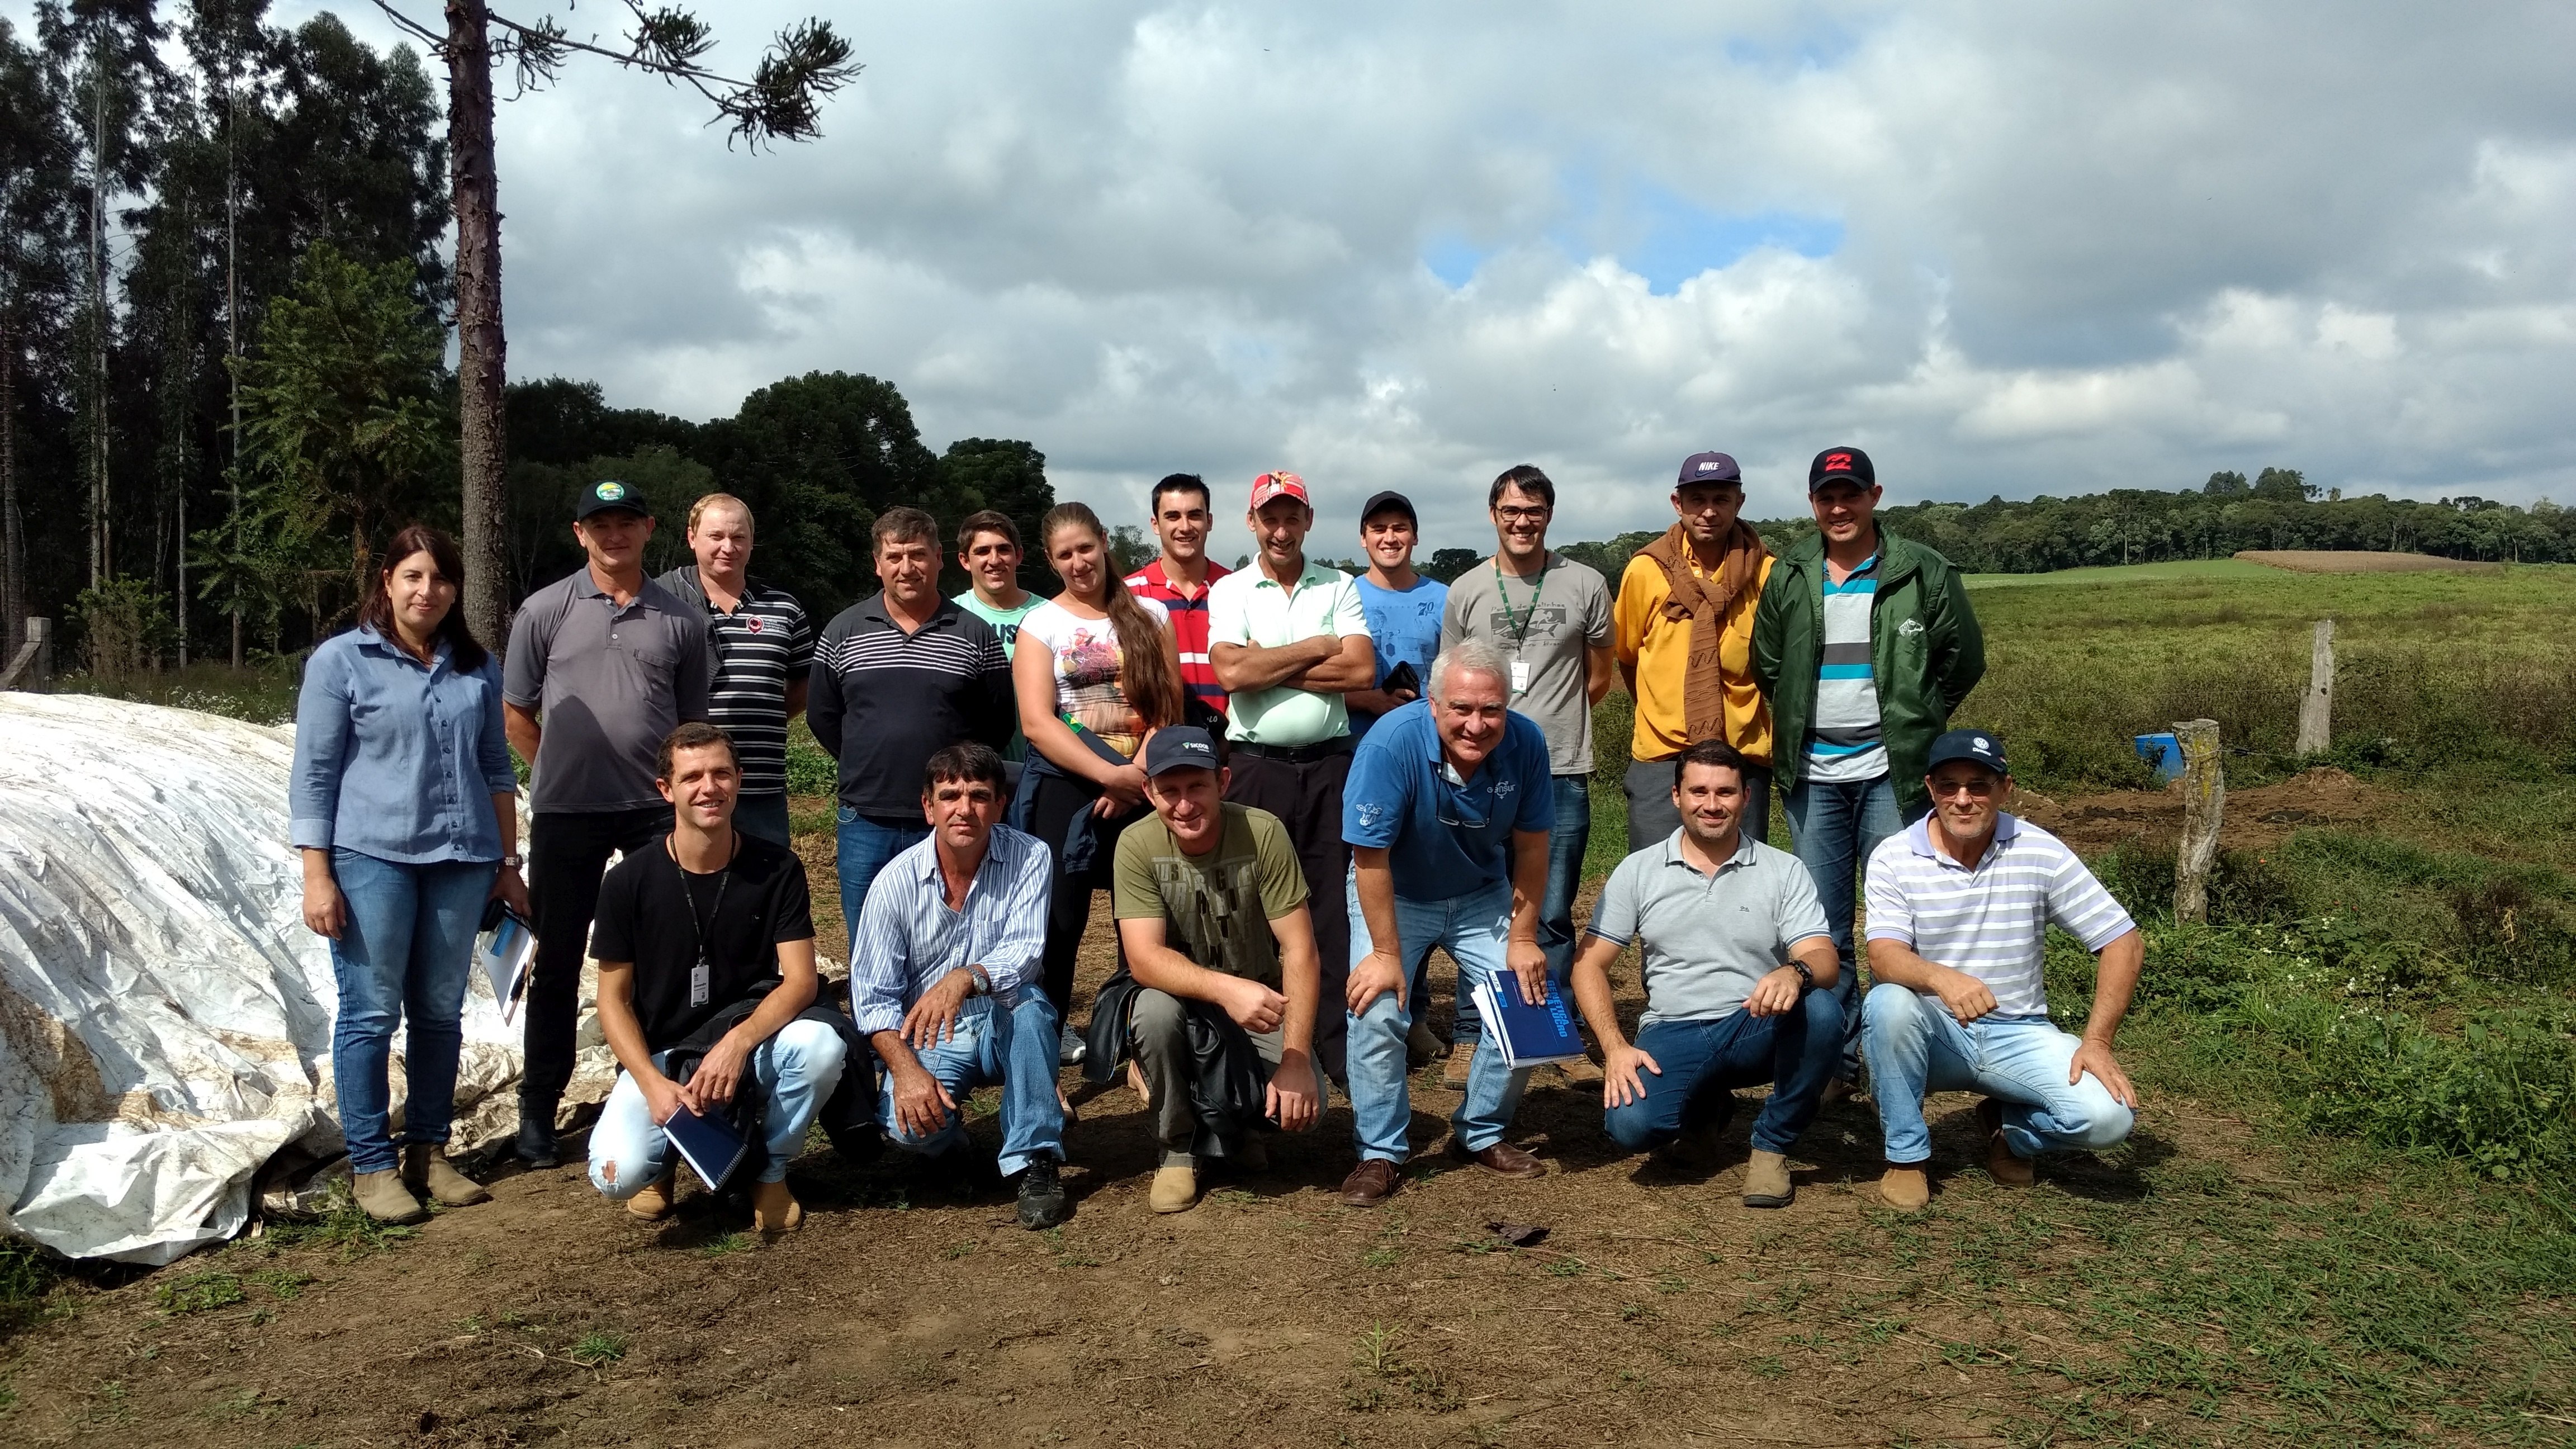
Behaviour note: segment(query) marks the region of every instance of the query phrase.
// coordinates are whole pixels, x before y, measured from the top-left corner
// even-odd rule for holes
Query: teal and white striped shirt
[[[1873,675],[1872,650],[1873,614],[1880,556],[1874,553],[1839,584],[1827,573],[1823,581],[1823,641],[1813,719],[1806,742],[1808,778],[1822,782],[1854,782],[1878,778],[1888,773],[1889,761],[1881,739],[1881,713]]]

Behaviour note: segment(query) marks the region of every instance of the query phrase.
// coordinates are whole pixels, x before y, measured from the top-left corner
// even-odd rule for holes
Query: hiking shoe
[[[1748,1159],[1742,1198],[1744,1205],[1750,1208],[1780,1208],[1788,1206],[1795,1196],[1785,1154],[1755,1148]]]
[[[1442,1073],[1441,1084],[1443,1088],[1464,1092],[1468,1085],[1476,1043],[1453,1044],[1446,1058]]]
[[[1019,1176],[1017,1219],[1025,1229],[1037,1230],[1060,1225],[1068,1215],[1068,1200],[1060,1179],[1060,1161],[1052,1156],[1042,1156],[1033,1160]]]
[[[1880,1197],[1885,1205],[1899,1212],[1909,1213],[1921,1210],[1928,1205],[1930,1194],[1928,1177],[1923,1164],[1889,1164],[1879,1185]]]
[[[428,1220],[429,1212],[405,1185],[398,1168],[353,1174],[351,1186],[352,1197],[361,1210],[378,1222],[401,1225],[415,1224]]]
[[[1158,1169],[1149,1188],[1149,1207],[1155,1214],[1166,1214],[1187,1211],[1198,1202],[1198,1188],[1195,1168],[1191,1165],[1167,1165]]]
[[[2013,1154],[2002,1133],[2002,1102],[1993,1098],[1983,1098],[1977,1105],[1977,1116],[1986,1139],[1986,1165],[1991,1177],[2001,1186],[2028,1187],[2036,1181],[2032,1162]]]
[[[515,1155],[531,1169],[550,1169],[560,1166],[560,1154],[555,1127],[557,1104],[555,1100],[524,1097],[520,1098],[520,1121],[514,1144]]]
[[[777,1182],[755,1182],[751,1192],[756,1231],[771,1234],[795,1230],[803,1221],[803,1210],[782,1179]]]
[[[404,1147],[402,1175],[405,1186],[416,1196],[431,1199],[444,1206],[459,1207],[488,1202],[490,1195],[486,1190],[454,1167],[441,1144],[411,1143]]]
[[[1517,1179],[1532,1179],[1545,1176],[1547,1171],[1545,1164],[1533,1154],[1507,1142],[1499,1141],[1482,1150],[1472,1151],[1465,1148],[1462,1140],[1452,1137],[1449,1148],[1450,1154],[1461,1161],[1474,1164],[1501,1176]]]
[[[1341,1185],[1340,1200],[1343,1204],[1358,1207],[1374,1207],[1382,1204],[1399,1189],[1403,1180],[1397,1164],[1380,1159],[1363,1159]]]
[[[1598,1086],[1604,1079],[1603,1069],[1588,1056],[1558,1064],[1558,1070],[1568,1084]]]
[[[1088,1054],[1087,1039],[1068,1025],[1061,1030],[1059,1041],[1059,1066],[1078,1066],[1085,1062]]]
[[[676,1192],[676,1168],[665,1172],[626,1201],[625,1208],[630,1214],[647,1221],[659,1221],[669,1216],[673,1210]]]

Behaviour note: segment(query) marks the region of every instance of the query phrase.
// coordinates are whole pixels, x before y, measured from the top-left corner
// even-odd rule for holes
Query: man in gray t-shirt
[[[1674,797],[1682,828],[1625,857],[1604,888],[1573,976],[1574,998],[1605,1050],[1605,1128],[1612,1138],[1633,1152],[1681,1141],[1688,1165],[1713,1166],[1714,1137],[1726,1126],[1738,1086],[1774,1085],[1755,1122],[1743,1196],[1748,1207],[1785,1207],[1793,1195],[1785,1158],[1817,1111],[1840,1058],[1842,1008],[1831,989],[1840,965],[1810,874],[1795,857],[1745,836],[1739,828],[1746,803],[1746,760],[1722,740],[1689,745],[1675,761]],[[1632,1045],[1619,1029],[1607,971],[1631,940],[1640,942],[1647,1004]]]
[[[704,611],[646,579],[641,559],[655,525],[639,489],[604,479],[582,490],[573,529],[587,556],[585,568],[526,597],[515,616],[504,664],[504,716],[511,745],[532,764],[529,892],[536,956],[527,982],[519,1155],[533,1167],[558,1165],[553,1122],[572,1068],[579,980],[603,872],[612,854],[639,851],[672,829],[672,815],[655,782],[659,744],[681,723],[707,720],[716,659]]]
[[[1509,708],[1539,724],[1548,743],[1554,798],[1548,886],[1541,910],[1540,939],[1551,977],[1562,989],[1574,955],[1573,905],[1590,836],[1589,779],[1594,768],[1591,709],[1609,690],[1614,674],[1612,595],[1599,571],[1546,549],[1546,531],[1555,503],[1554,485],[1539,468],[1521,464],[1499,475],[1489,490],[1489,508],[1496,530],[1499,551],[1451,581],[1440,634],[1443,652],[1464,639],[1482,639],[1500,648],[1510,665]],[[1471,1045],[1481,1028],[1471,1002],[1461,1000],[1452,1042]],[[1589,1061],[1569,1065],[1564,1074],[1577,1082],[1599,1080]],[[1452,1052],[1453,1069],[1464,1060]]]

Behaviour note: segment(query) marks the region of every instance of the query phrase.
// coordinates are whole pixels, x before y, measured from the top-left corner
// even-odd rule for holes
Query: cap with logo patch
[[[1288,497],[1311,507],[1311,501],[1302,478],[1294,473],[1275,471],[1261,474],[1254,480],[1251,493],[1250,509],[1256,512],[1267,503],[1281,497]]]
[[[1148,777],[1157,777],[1169,771],[1180,769],[1219,769],[1221,764],[1214,742],[1206,730],[1196,726],[1169,726],[1157,731],[1148,743],[1144,753],[1144,768]]]
[[[601,480],[583,490],[576,512],[576,521],[584,520],[604,511],[621,510],[649,518],[651,514],[640,490],[634,486],[617,480]]]
[[[1937,738],[1931,748],[1926,767],[1926,774],[1946,763],[1964,761],[1979,765],[1999,775],[2009,775],[2010,771],[2002,741],[1989,731],[1970,729],[1959,729],[1946,732]]]
[[[1865,452],[1855,447],[1836,447],[1821,451],[1811,463],[1808,485],[1811,494],[1830,483],[1848,482],[1865,489],[1876,485],[1873,462]]]
[[[1736,460],[1726,453],[1710,451],[1696,453],[1684,460],[1680,468],[1676,487],[1696,484],[1741,483],[1742,475]]]

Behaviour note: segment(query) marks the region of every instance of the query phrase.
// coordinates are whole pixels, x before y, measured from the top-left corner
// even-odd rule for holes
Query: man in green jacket
[[[1868,455],[1856,447],[1823,450],[1811,463],[1808,491],[1820,531],[1777,557],[1759,600],[1753,627],[1753,674],[1774,719],[1774,775],[1783,792],[1795,853],[1811,873],[1842,965],[1834,991],[1843,998],[1846,1035],[1838,1096],[1848,1095],[1859,1071],[1858,992],[1853,946],[1855,874],[1881,842],[1924,814],[1929,803],[1923,783],[1930,746],[1984,670],[1983,642],[1962,582],[1939,552],[1883,533],[1873,519],[1881,491]]]

